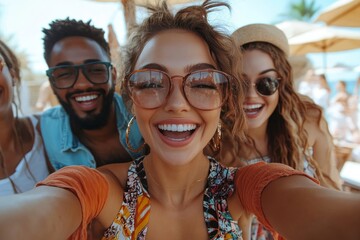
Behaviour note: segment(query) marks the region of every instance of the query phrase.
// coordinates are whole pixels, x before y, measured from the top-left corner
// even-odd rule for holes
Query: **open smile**
[[[100,98],[101,94],[96,92],[91,92],[93,93],[79,94],[74,94],[74,96],[72,96],[72,98],[77,107],[82,111],[91,111],[97,108],[99,103],[98,102]]]
[[[248,117],[256,117],[259,112],[263,109],[264,105],[265,104],[244,104],[243,108],[244,110],[244,111]]]
[[[180,142],[188,140],[196,130],[197,126],[196,124],[160,124],[157,126],[161,134],[166,138],[171,141]]]
[[[93,100],[98,98],[99,96],[100,95],[93,94],[92,95],[82,96],[75,97],[75,100],[80,103],[80,102],[84,102]]]

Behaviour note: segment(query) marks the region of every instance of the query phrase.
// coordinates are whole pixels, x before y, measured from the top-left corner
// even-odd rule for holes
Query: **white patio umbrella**
[[[326,68],[326,52],[332,52],[341,51],[353,49],[360,48],[360,31],[351,30],[347,29],[343,29],[334,27],[325,26],[323,27],[314,29],[289,39],[290,49],[290,55],[302,55],[310,53],[323,53],[324,57],[323,56],[324,62],[323,67]]]
[[[322,21],[326,23],[328,25],[340,26],[355,27],[360,27],[360,0],[340,0],[331,5],[319,14],[319,15],[315,21]]]
[[[287,20],[274,25],[284,32],[287,38],[289,39],[293,37],[303,33],[320,27],[320,25],[318,24],[310,23],[297,20]],[[297,56],[293,55],[288,58],[293,71],[293,76],[296,84],[298,84],[300,79],[304,76],[309,69],[313,67],[312,64],[309,59],[305,56]]]
[[[306,32],[320,27],[320,25],[318,24],[310,23],[302,21],[296,20],[287,20],[274,25],[283,31],[287,37],[287,38],[291,38],[295,36]]]

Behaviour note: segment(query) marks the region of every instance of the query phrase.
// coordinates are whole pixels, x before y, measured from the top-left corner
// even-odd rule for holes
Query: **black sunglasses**
[[[255,83],[251,83],[248,81],[246,85],[247,87],[247,91],[251,86],[255,86],[256,92],[261,95],[264,96],[269,96],[274,94],[277,90],[279,86],[279,82],[280,78],[268,77],[264,77],[257,79]]]

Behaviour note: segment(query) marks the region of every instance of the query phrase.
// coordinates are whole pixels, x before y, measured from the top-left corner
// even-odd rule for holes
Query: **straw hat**
[[[280,49],[284,52],[286,56],[289,56],[289,47],[288,40],[286,36],[282,30],[273,25],[265,24],[251,24],[239,28],[233,32],[232,37],[235,42],[237,47],[240,47],[245,44],[252,42],[264,42],[272,44]]]

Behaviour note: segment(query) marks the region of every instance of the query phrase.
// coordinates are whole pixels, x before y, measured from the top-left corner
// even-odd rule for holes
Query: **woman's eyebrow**
[[[199,70],[208,69],[215,69],[217,68],[213,65],[208,63],[199,63],[197,64],[189,65],[185,67],[185,72],[191,72]]]
[[[213,65],[208,63],[197,63],[199,64],[195,64],[189,65],[184,68],[185,72],[191,72],[199,70],[208,69],[215,69],[217,68]],[[168,72],[168,70],[165,66],[155,63],[150,63],[140,67],[139,69],[155,69],[160,70],[166,72]]]
[[[155,63],[150,63],[145,65],[144,65],[139,68],[140,69],[153,69],[160,70],[166,72],[167,72],[167,68],[165,66]]]
[[[259,75],[264,74],[268,72],[272,72],[273,71],[277,73],[276,69],[270,68],[272,69],[267,69],[259,73]]]

